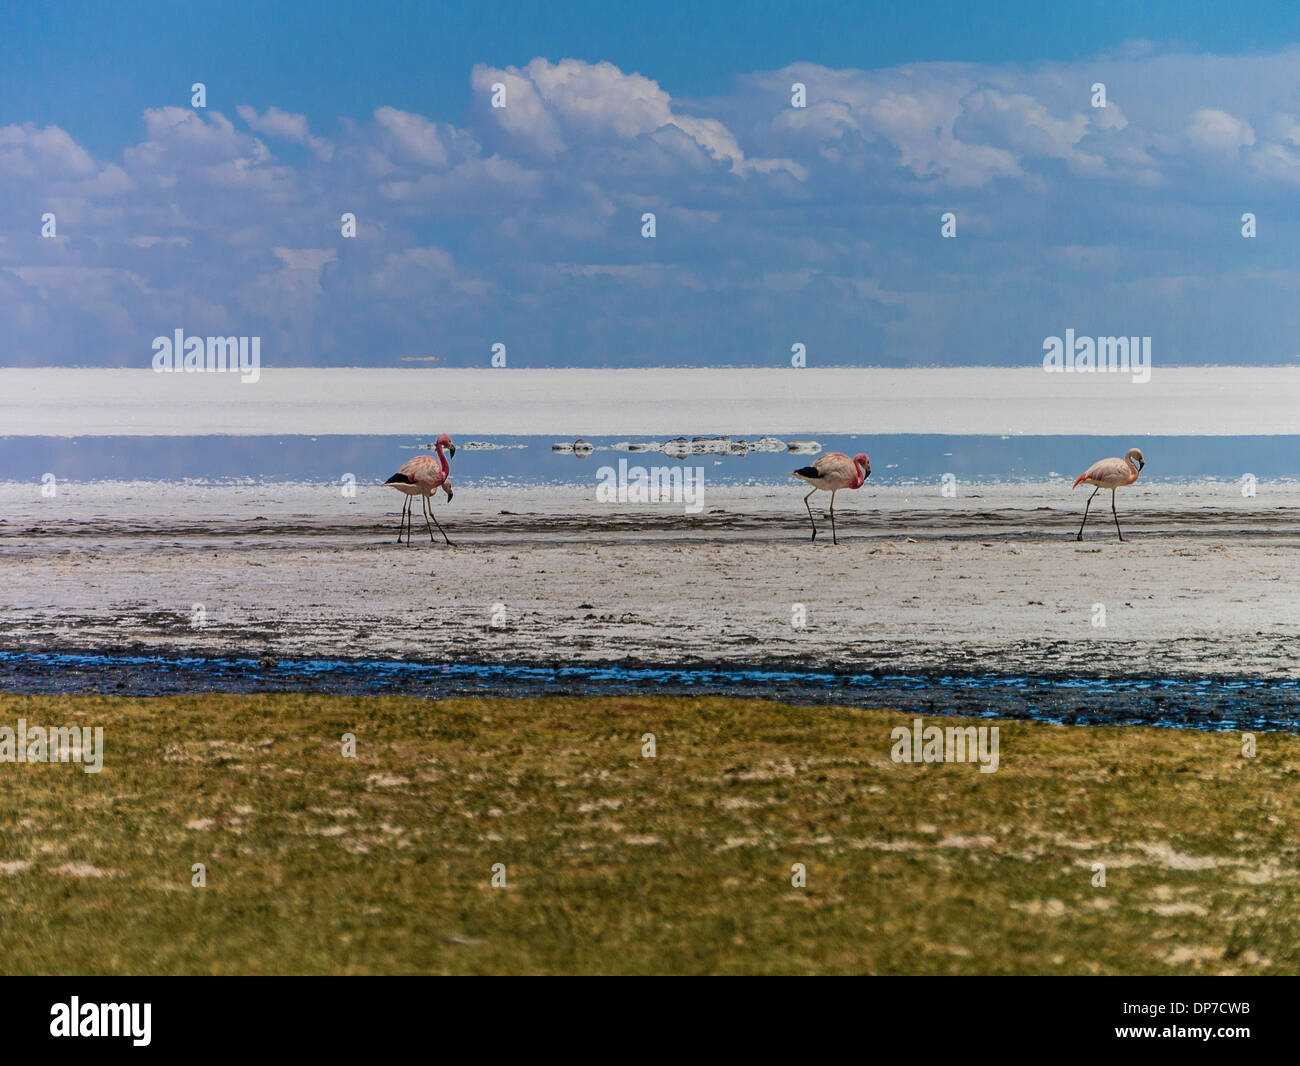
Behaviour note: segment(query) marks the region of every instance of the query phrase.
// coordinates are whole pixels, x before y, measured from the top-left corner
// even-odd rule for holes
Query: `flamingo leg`
[[[429,520],[430,515],[429,506],[429,496],[421,495],[422,505],[422,511],[426,521],[426,528],[430,536],[431,544],[435,539],[433,535],[433,530]]]
[[[402,531],[406,523],[406,519],[411,500],[407,495],[404,500],[402,514],[399,520],[399,535],[396,542],[401,545],[402,539]]]
[[[808,501],[816,490],[814,487],[805,498],[805,504],[808,510],[811,525],[813,530],[811,540],[815,542],[817,531],[811,510],[810,505]]]
[[[1123,542],[1124,540],[1118,521],[1117,514],[1115,508],[1115,491],[1113,488],[1112,493],[1112,511],[1120,541]]]
[[[1088,510],[1092,501],[1092,500],[1100,489],[1098,486],[1089,498],[1085,508],[1085,513],[1076,539],[1081,542],[1082,538],[1082,533],[1088,514]]]
[[[830,504],[830,516],[832,525],[833,539],[833,544],[837,545],[838,541],[837,540],[834,516],[834,508],[833,510],[835,491],[838,491],[833,489]]]
[[[453,546],[449,540],[437,519],[433,514],[431,500],[425,496],[426,526],[428,523],[427,519],[432,518],[433,524],[437,527],[439,532],[443,535],[445,543],[449,546]],[[433,542],[432,528],[430,529],[431,542]]]

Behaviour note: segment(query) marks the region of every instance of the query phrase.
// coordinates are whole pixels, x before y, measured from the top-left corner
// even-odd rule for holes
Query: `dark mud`
[[[791,508],[774,511],[708,509],[692,516],[666,505],[627,512],[464,514],[442,506],[435,512],[449,533],[467,543],[526,547],[567,543],[638,543],[671,539],[762,543],[795,539],[810,530],[796,494]],[[188,547],[242,544],[268,548],[300,548],[305,545],[350,547],[367,542],[382,544],[396,538],[398,512],[351,518],[309,516],[187,519],[183,517],[63,519],[38,522],[0,520],[0,550],[46,550],[64,540],[72,548],[91,542],[123,542],[131,550],[184,543]],[[836,519],[840,538],[874,540],[901,538],[963,542],[1014,540],[1023,543],[1073,542],[1083,513],[1083,496],[1076,510],[1042,507],[1033,509],[921,508],[906,510],[855,509],[847,500],[837,499]],[[1219,539],[1300,546],[1300,508],[1286,506],[1248,511],[1213,509],[1150,510],[1123,500],[1118,514],[1125,537]],[[1085,543],[1115,541],[1113,518],[1099,496],[1085,532]],[[831,532],[823,511],[818,511],[818,524]],[[428,534],[421,527],[412,540],[418,544]]]
[[[715,695],[805,703],[888,707],[905,713],[1036,720],[1069,725],[1148,725],[1218,731],[1300,731],[1300,680],[1220,678],[1107,678],[980,675],[899,675],[702,666],[690,668],[612,664],[540,666],[504,663],[430,663],[377,660],[177,657],[76,652],[0,652],[0,691],[39,694],[96,693],[140,697],[196,692],[294,692],[365,695],[534,697],[538,696]]]

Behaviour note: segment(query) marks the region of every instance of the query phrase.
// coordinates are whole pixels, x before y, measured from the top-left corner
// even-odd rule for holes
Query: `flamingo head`
[[[1144,467],[1144,458],[1140,449],[1131,447],[1125,455],[1125,459],[1130,463],[1136,463],[1138,470],[1141,471]]]
[[[448,434],[444,433],[437,438],[436,447],[447,447],[450,457],[454,458],[456,453],[456,447],[452,442]]]
[[[854,463],[862,468],[864,481],[870,477],[871,469],[868,456],[865,454],[859,454],[854,457]]]

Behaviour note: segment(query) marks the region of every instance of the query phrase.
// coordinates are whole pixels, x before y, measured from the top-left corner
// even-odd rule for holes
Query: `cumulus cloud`
[[[1255,135],[1250,123],[1239,119],[1220,109],[1199,109],[1192,115],[1187,128],[1187,137],[1191,144],[1199,150],[1217,155],[1233,155],[1241,148],[1255,144]]]
[[[328,161],[333,156],[333,146],[328,139],[312,137],[306,116],[287,112],[273,106],[260,116],[256,109],[248,105],[241,105],[236,108],[237,115],[254,131],[310,148],[318,158]]]
[[[337,258],[337,252],[333,249],[295,249],[280,247],[274,247],[272,251],[288,268],[296,270],[305,270],[317,273],[322,269],[325,264],[335,262]]]
[[[380,139],[391,154],[424,167],[443,168],[447,166],[450,158],[446,141],[455,140],[458,134],[448,129],[445,139],[437,124],[416,114],[385,106],[374,110],[374,118],[380,134]]]
[[[1079,169],[1101,171],[1105,166],[1101,157],[1081,151],[1076,147],[1090,128],[1089,118],[1076,110],[1063,118],[1053,115],[1046,106],[1032,96],[1022,93],[1008,94],[992,89],[981,89],[967,96],[962,103],[962,113],[953,131],[964,140],[1002,144],[1023,156],[1033,156],[1065,160]]]
[[[95,164],[91,156],[63,130],[56,126],[39,127],[31,123],[0,127],[0,173],[20,179],[47,181],[71,177],[83,178],[95,171]]]
[[[473,87],[483,98],[490,98],[494,84],[505,86],[505,106],[483,109],[512,142],[550,159],[577,145],[589,146],[594,142],[635,142],[646,137],[662,140],[678,130],[710,159],[738,175],[784,169],[799,179],[806,177],[805,169],[791,159],[748,159],[730,129],[714,118],[689,115],[674,108],[671,98],[656,82],[637,73],[627,74],[609,62],[588,63],[568,58],[555,64],[538,57],[522,69],[475,66],[470,77]]]
[[[772,117],[760,122],[765,151],[791,155],[801,164],[809,153],[835,168],[964,188],[977,187],[997,179],[1020,176],[1021,170],[1015,155],[1006,145],[980,136],[964,138],[957,127],[965,116],[963,102],[978,87],[964,69],[945,66],[941,70],[909,69],[898,72],[839,71],[801,62],[778,72],[754,76],[751,80]],[[790,107],[790,86],[796,82],[806,86],[807,107]]]
[[[537,196],[542,184],[542,176],[513,161],[494,156],[470,158],[444,171],[402,177],[380,183],[378,190],[385,199],[397,202],[404,201],[438,205],[442,210],[455,209],[465,213],[477,213],[518,205]]]
[[[1251,153],[1250,164],[1258,174],[1268,179],[1300,185],[1300,153],[1284,144],[1276,143],[1262,144],[1256,151]]]

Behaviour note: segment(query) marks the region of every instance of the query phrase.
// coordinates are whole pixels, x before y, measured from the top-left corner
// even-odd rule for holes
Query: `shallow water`
[[[709,481],[789,484],[791,470],[806,465],[818,451],[866,452],[872,463],[871,485],[941,481],[946,473],[963,483],[1066,478],[1070,480],[1097,459],[1140,445],[1147,459],[1141,484],[1165,480],[1237,482],[1248,473],[1261,480],[1300,477],[1300,436],[1256,437],[957,436],[920,434],[843,436],[811,430],[774,438],[786,446],[777,451],[755,451],[759,435],[727,437],[728,443],[695,441],[690,455],[663,451],[672,437],[589,437],[593,451],[584,455],[553,451],[555,445],[572,446],[577,436],[458,437],[452,473],[459,487],[504,478],[521,485],[596,481],[598,468],[626,459],[629,465],[702,467]],[[381,482],[408,458],[421,453],[430,440],[403,436],[278,436],[116,437],[0,437],[0,479],[40,483],[46,473],[64,481],[254,478],[270,481],[336,481],[348,472],[360,483]],[[619,445],[658,446],[650,451],[629,451]],[[790,452],[790,444],[812,445],[811,450]]]
[[[1143,725],[1216,731],[1300,731],[1300,679],[1133,678],[1122,679],[983,675],[915,675],[853,674],[761,669],[686,669],[608,665],[581,665],[550,668],[503,664],[446,664],[375,660],[131,656],[90,653],[0,653],[0,691],[39,694],[99,693],[142,697],[196,692],[304,692],[355,695],[409,695],[433,698],[460,696],[523,697],[554,695],[709,695],[892,708],[907,713],[1035,720],[1069,725]]]

